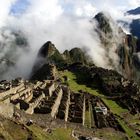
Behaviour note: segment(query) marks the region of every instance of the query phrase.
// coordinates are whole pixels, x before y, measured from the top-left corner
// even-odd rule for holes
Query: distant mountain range
[[[138,37],[139,39],[140,37],[140,18],[138,19],[134,19],[131,24],[130,26],[131,30],[131,32],[133,35]],[[126,12],[128,13],[126,14],[133,15],[140,15],[140,7],[137,8]]]
[[[140,7],[138,7],[138,8],[127,11],[128,14],[135,15],[139,15],[140,13]]]

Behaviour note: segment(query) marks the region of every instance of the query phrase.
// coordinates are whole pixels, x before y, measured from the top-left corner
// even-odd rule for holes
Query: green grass
[[[86,111],[85,114],[85,122],[84,126],[88,128],[91,128],[91,115],[90,111]]]
[[[82,91],[88,92],[96,96],[104,96],[100,94],[99,94],[98,90],[96,90],[86,86],[87,85],[82,84],[78,84],[76,81],[76,75],[73,73],[69,71],[67,71],[63,73],[63,75],[68,77],[68,84],[71,90],[75,91],[73,92],[78,92],[80,90],[84,90]]]
[[[52,140],[48,138],[47,135],[44,131],[42,131],[44,130],[39,127],[35,125],[32,125],[27,128],[32,132],[32,136],[34,140],[47,140],[45,139],[50,140]]]
[[[115,131],[108,129],[109,130],[105,129],[101,129],[95,132],[96,137],[103,139],[102,138],[105,140],[126,140],[126,138],[125,134],[123,134],[117,131]]]
[[[71,136],[71,132],[72,130],[68,128],[64,129],[66,128],[57,128],[54,130],[52,130],[52,133],[48,133],[44,131],[43,130],[43,129],[37,126],[33,125],[29,127],[28,127],[33,134],[33,139],[36,140],[76,140]]]
[[[129,128],[127,124],[122,120],[118,119],[119,124],[122,126],[128,136],[131,140],[139,140],[140,139],[131,128]]]
[[[89,87],[88,87],[85,85],[81,85],[76,82],[76,75],[73,73],[69,71],[65,71],[67,72],[64,72],[64,75],[68,77],[68,82],[70,89],[76,92],[79,92],[77,91],[82,90],[94,95],[97,96],[101,97],[105,104],[110,108],[112,112],[118,115],[121,115],[121,113],[125,113],[129,111],[126,109],[124,109],[118,105],[115,101],[107,99],[103,94],[99,93],[100,92],[96,89],[93,89]]]
[[[29,133],[26,128],[24,130],[24,126],[20,124],[16,124],[15,122],[8,120],[5,119],[2,123],[3,125],[3,130],[1,127],[0,132],[0,134],[1,132],[4,136],[6,140],[26,140],[28,137]]]
[[[112,113],[119,115],[120,117],[122,113],[129,113],[127,109],[124,109],[118,105],[115,101],[109,100],[104,98],[104,100],[102,97],[102,99],[106,105],[110,108],[111,112],[114,112]],[[128,137],[132,140],[139,140],[140,138],[136,135],[134,130],[129,127],[128,124],[125,123],[124,120],[120,120],[118,117],[118,121],[119,123],[122,127],[126,133]]]
[[[114,112],[112,113],[119,115],[120,117],[122,113],[128,113],[128,110],[123,108],[116,103],[115,101],[104,98],[102,98],[102,99],[106,105],[110,108],[111,112]]]
[[[56,129],[52,135],[49,136],[52,138],[54,139],[52,140],[56,140],[57,137],[57,140],[76,140],[71,136],[71,132],[72,130],[68,128],[64,129],[66,128],[60,128]]]

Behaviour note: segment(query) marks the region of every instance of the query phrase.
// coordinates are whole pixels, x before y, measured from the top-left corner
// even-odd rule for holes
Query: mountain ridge
[[[134,15],[139,15],[140,13],[140,7],[137,7],[137,8],[127,11],[127,14]]]

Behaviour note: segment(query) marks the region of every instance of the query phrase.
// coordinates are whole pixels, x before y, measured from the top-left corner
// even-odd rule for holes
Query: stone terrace
[[[55,119],[59,119],[69,123],[75,123],[73,124],[83,125],[84,127],[93,128],[104,128],[108,127],[108,128],[112,127],[116,130],[118,130],[122,131],[122,129],[114,115],[113,115],[100,98],[92,95],[91,94],[80,91],[79,93],[75,93],[71,91],[68,87],[54,81],[49,80],[43,81],[38,81],[33,83],[19,79],[17,80],[12,82],[6,83],[8,87],[3,87],[3,90],[1,84],[0,102],[3,103],[8,104],[12,104],[11,108],[12,107],[16,107],[21,110],[23,110],[28,114],[45,114],[50,115],[50,118]],[[0,112],[3,115],[7,114],[2,112],[4,111],[0,111]]]

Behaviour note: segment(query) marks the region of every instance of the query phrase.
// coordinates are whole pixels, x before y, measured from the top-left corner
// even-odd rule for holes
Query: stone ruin
[[[92,95],[91,94],[80,91],[77,93],[73,92],[66,86],[62,85],[58,82],[57,82],[50,80],[38,81],[33,83],[19,79],[8,83],[9,87],[2,90],[1,89],[0,96],[0,103],[7,105],[12,105],[13,108],[16,107],[21,110],[24,110],[26,113],[31,114],[48,114],[53,119],[59,119],[66,122],[82,125],[86,127],[93,128],[98,128],[111,127],[117,130],[121,130],[122,131],[120,126],[117,120],[113,114],[111,113],[109,109],[100,98]],[[1,111],[0,111],[1,115],[7,115]],[[11,114],[13,113],[11,110]],[[5,108],[6,110],[6,105]]]

